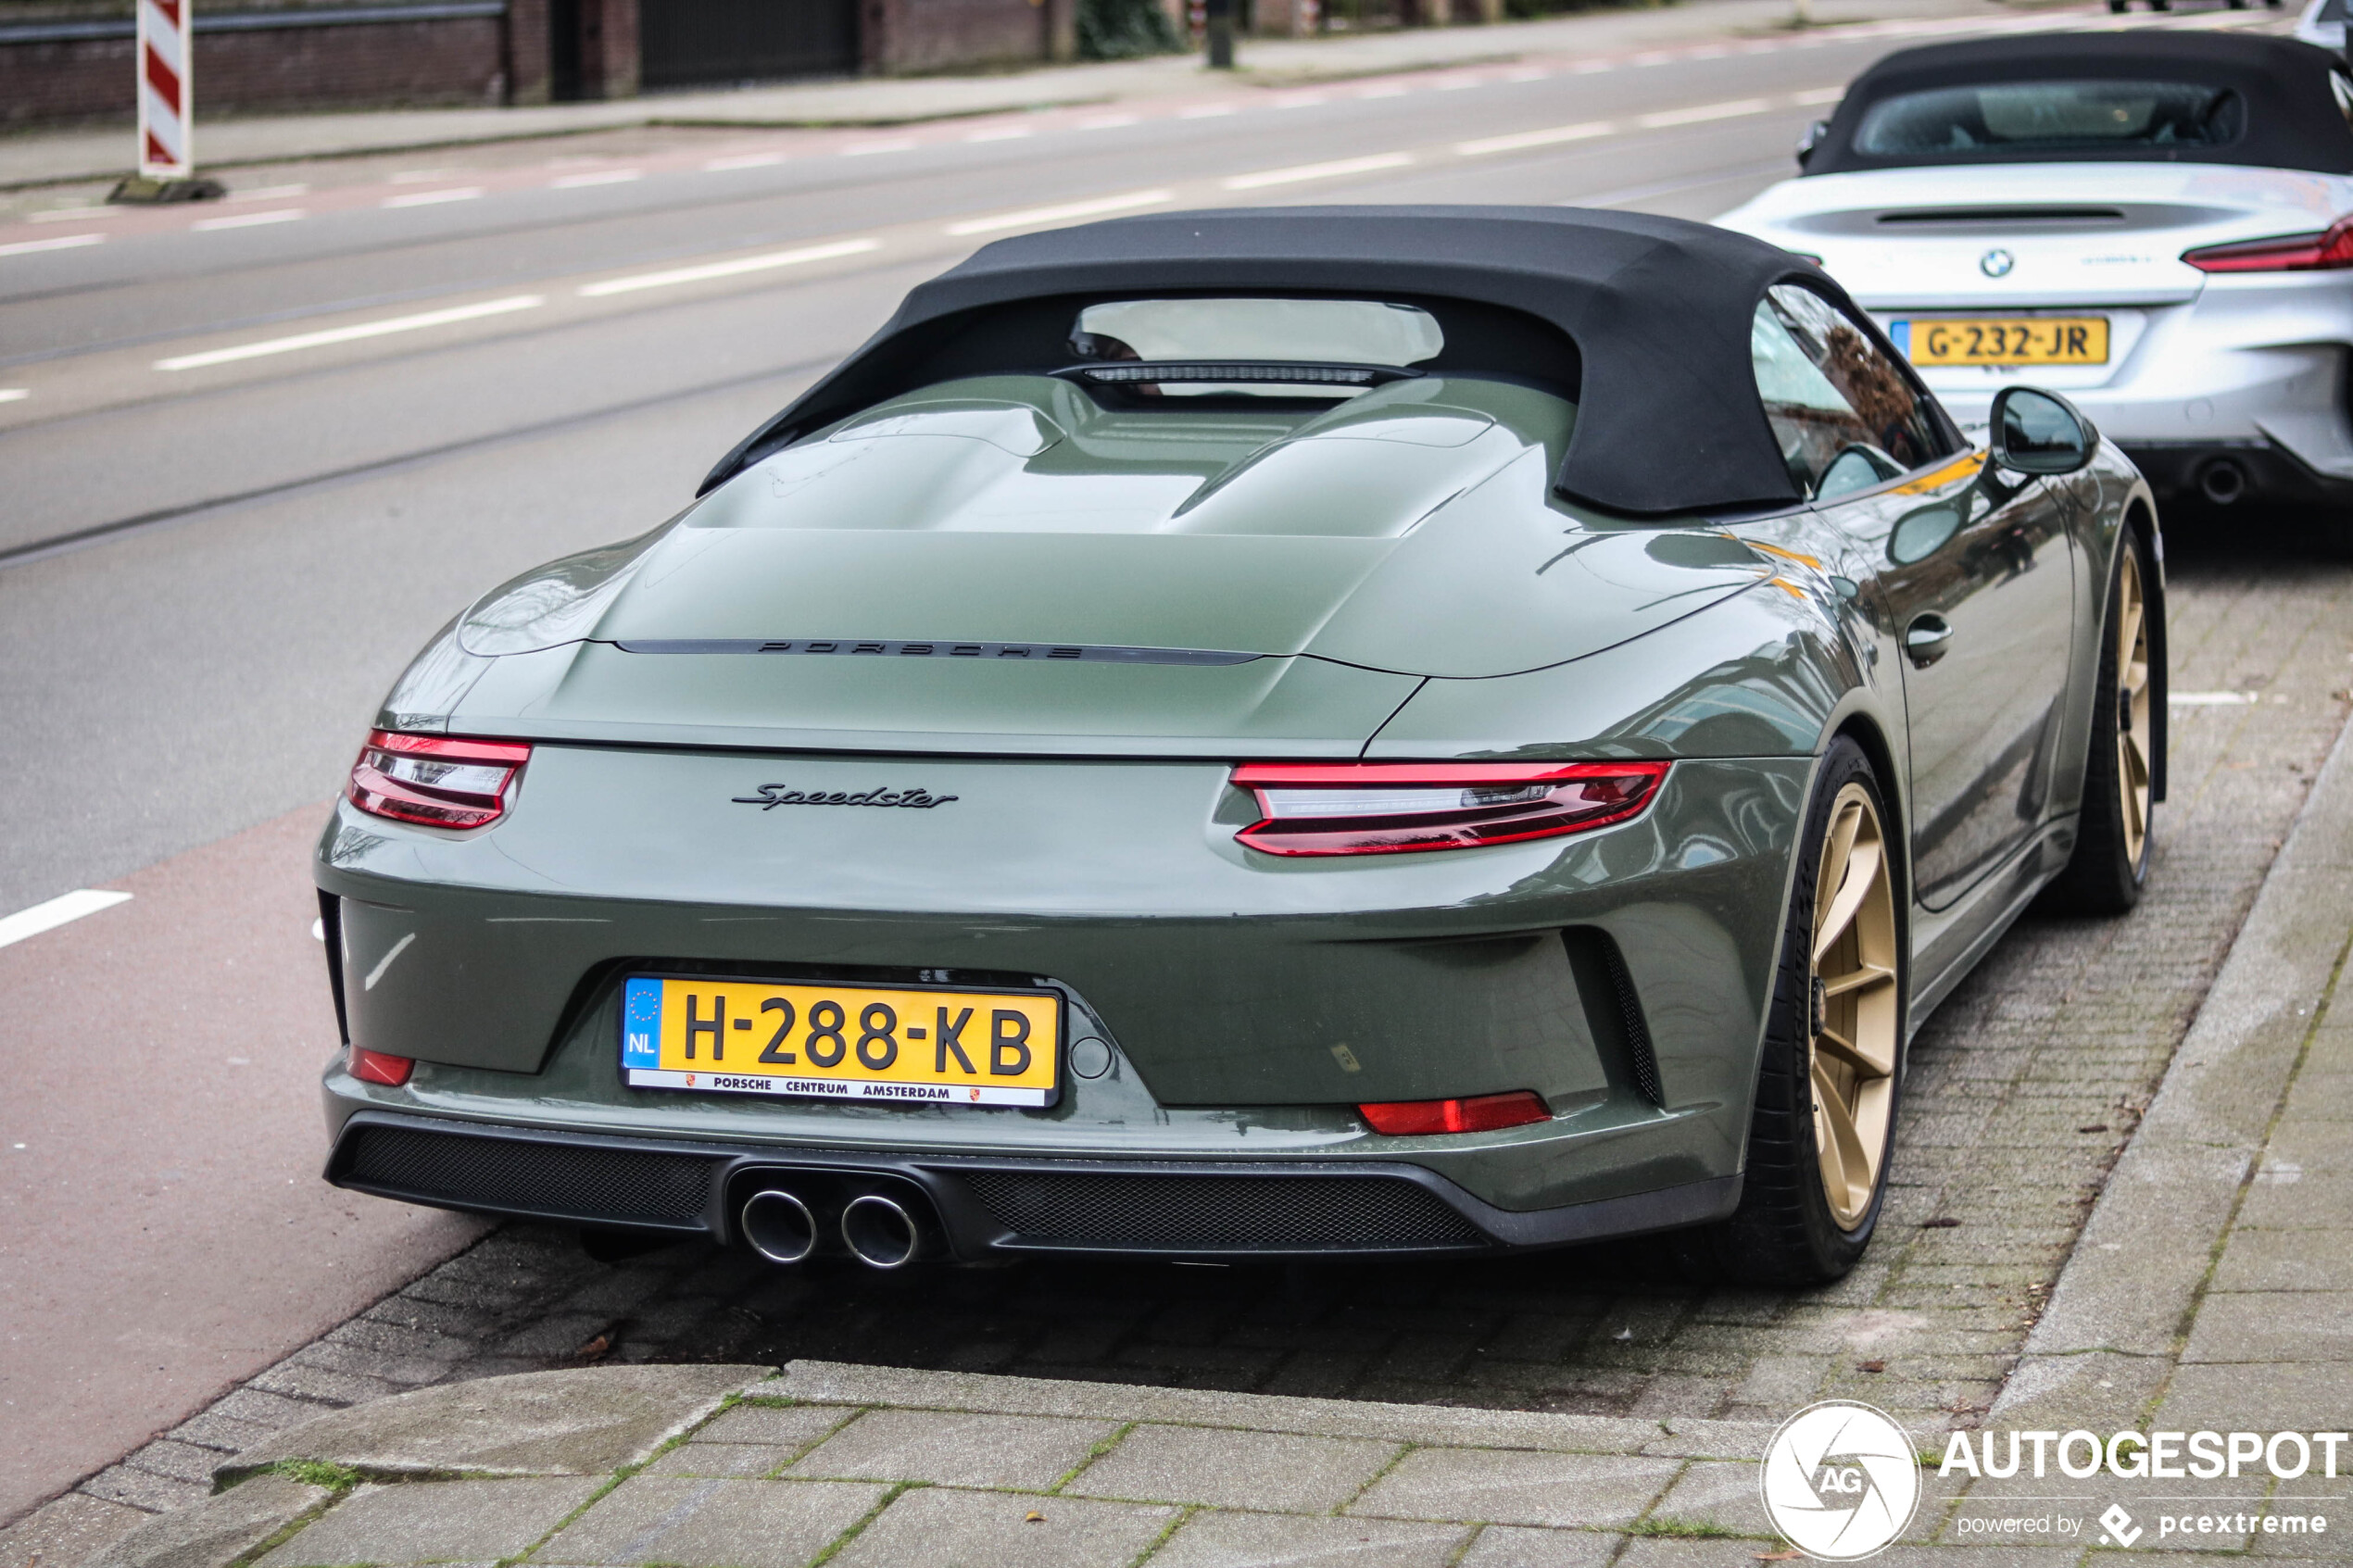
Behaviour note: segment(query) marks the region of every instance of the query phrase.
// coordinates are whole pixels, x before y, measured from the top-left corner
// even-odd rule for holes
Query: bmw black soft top
[[[2210,163],[2353,174],[2353,131],[2332,77],[2346,81],[2346,62],[2325,49],[2290,39],[2200,32],[2040,33],[1921,46],[1891,54],[1855,81],[1803,168],[1806,176],[1966,161],[2166,161]],[[2057,81],[2184,83],[2235,95],[2232,133],[2215,140],[2047,149],[1872,153],[1860,146],[1857,136],[1874,108],[1896,97],[1944,89]]]
[[[1792,506],[1802,500],[1764,416],[1750,357],[1751,317],[1769,286],[1796,282],[1844,306],[1847,296],[1816,267],[1766,243],[1709,225],[1655,216],[1563,207],[1456,207],[1252,208],[1137,217],[1001,240],[912,291],[876,336],[724,458],[703,483],[705,491],[794,440],[886,398],[951,377],[1013,370],[1054,370],[1080,364],[1067,342],[1075,307],[1094,300],[1206,293],[1384,298],[1487,319],[1481,331],[1448,329],[1449,357],[1479,353],[1546,360],[1541,379],[1578,403],[1578,413],[1555,484],[1562,495],[1611,512],[1647,515]],[[1503,367],[1441,357],[1426,367],[1436,373]]]

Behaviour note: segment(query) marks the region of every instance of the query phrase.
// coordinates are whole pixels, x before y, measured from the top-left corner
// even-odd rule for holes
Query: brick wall
[[[249,110],[352,107],[369,104],[506,103],[510,82],[506,18],[471,17],[200,32],[194,37],[198,135],[205,117]],[[134,112],[133,39],[126,36],[42,42],[0,42],[0,123],[10,127],[129,119]],[[542,19],[535,52],[537,91],[545,98],[545,0],[537,0]]]
[[[862,56],[866,70],[881,74],[917,73],[971,66],[1038,60],[1047,56],[1049,18],[1042,0],[865,0]]]

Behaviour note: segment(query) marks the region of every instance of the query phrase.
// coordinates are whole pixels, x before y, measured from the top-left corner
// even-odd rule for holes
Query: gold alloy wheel
[[[1848,783],[1833,800],[1818,871],[1811,957],[1809,1070],[1820,1173],[1831,1213],[1843,1230],[1855,1230],[1868,1212],[1885,1160],[1892,1130],[1897,1042],[1897,953],[1893,886],[1881,822],[1869,792],[1858,783]]]
[[[2151,766],[2149,753],[2151,688],[2146,607],[2136,551],[2128,539],[2120,544],[2122,553],[2115,647],[2117,713],[2117,780],[2127,863],[2137,871],[2143,857],[2149,822]]]

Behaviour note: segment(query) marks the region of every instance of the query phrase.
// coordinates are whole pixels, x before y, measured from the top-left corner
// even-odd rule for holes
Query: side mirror
[[[1812,122],[1801,135],[1795,149],[1795,159],[1802,169],[1829,133],[1831,122],[1826,119],[1818,119]]]
[[[2089,464],[2096,451],[2098,437],[2093,426],[2072,405],[2057,395],[2029,387],[2010,387],[1996,395],[1991,410],[1990,448],[1994,462],[2016,472],[2043,476],[2057,476],[2075,472]]]

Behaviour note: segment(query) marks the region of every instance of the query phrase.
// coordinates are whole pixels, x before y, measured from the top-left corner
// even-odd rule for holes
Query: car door
[[[1909,722],[1915,896],[1928,909],[1944,909],[2023,842],[2048,815],[2069,671],[2074,607],[2072,539],[2058,498],[2043,481],[1998,472],[1975,457],[1878,499],[1868,534],[1876,548],[1876,588],[1897,643]]]
[[[2042,482],[1990,472],[1982,456],[1963,450],[1906,370],[1884,358],[1874,338],[1818,295],[1783,284],[1759,308],[1752,338],[1761,395],[1793,476],[1855,552],[1851,566],[1888,621],[1897,646],[1909,729],[1909,816],[1916,899],[1932,909],[1946,906],[2026,838],[2047,813],[2073,628],[2072,540],[2057,497]]]

